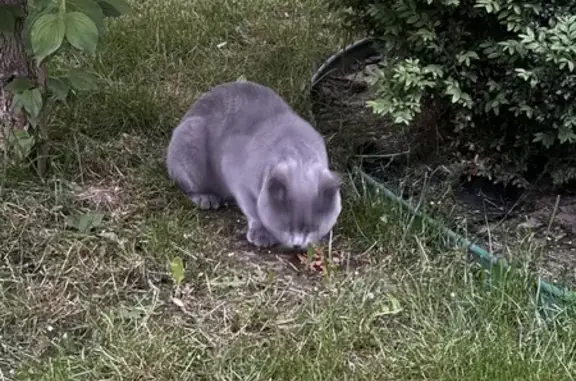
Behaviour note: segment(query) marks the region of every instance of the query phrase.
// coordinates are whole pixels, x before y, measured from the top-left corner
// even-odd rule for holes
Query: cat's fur
[[[217,209],[224,201],[235,201],[248,220],[247,240],[258,246],[270,246],[278,243],[288,247],[303,247],[317,242],[329,233],[341,212],[340,179],[338,174],[330,170],[324,139],[310,124],[303,119],[272,89],[252,82],[232,82],[218,85],[197,100],[173,131],[166,158],[166,163],[169,175],[197,206],[203,209]]]

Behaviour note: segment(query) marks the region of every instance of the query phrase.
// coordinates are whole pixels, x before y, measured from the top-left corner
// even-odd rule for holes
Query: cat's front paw
[[[203,194],[195,193],[188,196],[191,198],[192,202],[196,204],[200,209],[219,209],[222,203],[222,198],[216,195],[210,194]]]
[[[247,240],[251,243],[259,247],[269,247],[274,245],[278,243],[277,239],[273,236],[262,226],[252,227],[248,229],[247,236]]]

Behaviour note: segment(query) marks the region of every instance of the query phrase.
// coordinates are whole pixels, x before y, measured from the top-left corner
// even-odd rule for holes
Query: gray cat
[[[248,220],[247,240],[257,246],[266,247],[277,244],[292,248],[304,248],[319,241],[329,233],[341,212],[340,176],[329,169],[327,154],[324,139],[310,124],[303,119],[272,89],[252,82],[232,82],[219,85],[201,96],[184,116],[179,125],[173,130],[167,153],[166,162],[169,176],[200,209],[218,209],[224,202],[235,201]]]

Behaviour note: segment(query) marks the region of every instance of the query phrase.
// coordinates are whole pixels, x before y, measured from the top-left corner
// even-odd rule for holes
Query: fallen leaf
[[[172,260],[171,265],[171,270],[172,276],[177,285],[180,285],[184,279],[184,274],[185,270],[183,262],[181,258],[180,257],[176,257]]]
[[[401,306],[399,300],[394,297],[390,295],[387,295],[388,301],[389,299],[390,304],[383,307],[381,312],[378,313],[377,316],[394,315],[399,314],[403,309]]]
[[[178,298],[173,298],[175,297],[171,298],[171,301],[176,305],[181,308],[184,308],[185,306],[182,300]]]
[[[70,227],[75,229],[82,233],[88,233],[93,229],[101,226],[105,214],[97,213],[87,213],[78,215],[67,218],[66,224]]]

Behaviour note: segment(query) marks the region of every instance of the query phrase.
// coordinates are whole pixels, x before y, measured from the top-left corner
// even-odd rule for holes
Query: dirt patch
[[[434,120],[439,117],[429,105],[413,126],[405,129],[378,117],[366,106],[366,101],[376,98],[369,85],[370,74],[382,61],[377,55],[332,70],[317,83],[312,94],[313,112],[317,128],[328,137],[329,149],[337,159],[337,166],[341,169],[357,165],[404,198],[414,202],[425,199],[427,208],[436,218],[445,219],[448,225],[475,237],[494,254],[513,259],[522,259],[522,263],[531,267],[543,278],[572,288],[576,288],[576,192],[558,195],[544,184],[534,183],[530,189],[524,190],[502,187],[482,178],[464,179],[458,178],[456,165],[451,162],[438,146],[444,144],[435,132],[426,127],[434,124]]]
[[[271,272],[299,277],[314,278],[321,277],[326,274],[325,269],[320,269],[303,260],[302,253],[283,249],[279,247],[265,248],[257,248],[246,240],[246,232],[247,226],[243,215],[235,205],[229,205],[215,211],[202,211],[199,218],[202,225],[214,232],[213,239],[219,242],[218,246],[227,248],[222,254],[232,261],[239,261],[251,267],[263,267]],[[328,238],[317,245],[317,251],[321,251],[326,264],[331,268],[327,270],[359,272],[361,267],[367,260],[356,254],[348,241],[340,236],[333,236],[331,243]]]

